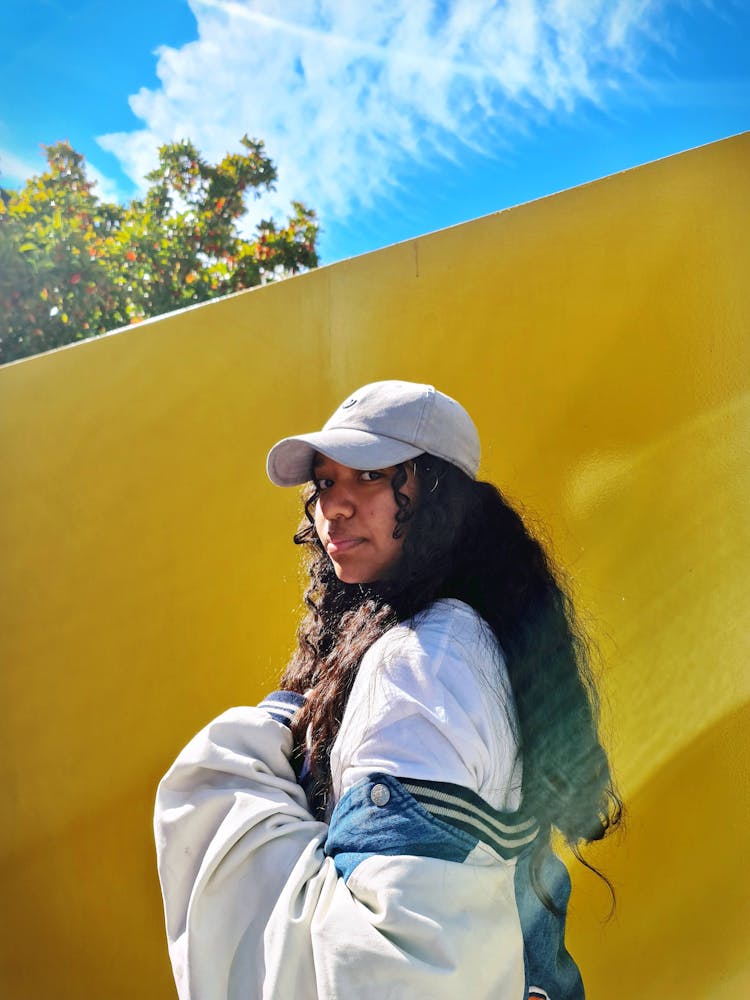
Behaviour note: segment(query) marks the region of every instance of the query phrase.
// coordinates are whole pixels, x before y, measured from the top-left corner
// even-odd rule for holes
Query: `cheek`
[[[383,550],[391,553],[395,553],[399,551],[403,544],[403,535],[394,539],[393,534],[397,527],[396,513],[398,508],[393,504],[381,512],[378,518],[378,535],[381,546]]]
[[[318,537],[321,537],[321,533],[324,526],[324,520],[319,501],[315,505],[313,513],[314,515],[314,527]]]
[[[394,501],[389,497],[383,497],[380,503],[371,507],[367,512],[367,519],[372,528],[377,534],[381,541],[385,541],[391,538],[394,529],[396,525],[396,520],[395,520],[397,508]]]

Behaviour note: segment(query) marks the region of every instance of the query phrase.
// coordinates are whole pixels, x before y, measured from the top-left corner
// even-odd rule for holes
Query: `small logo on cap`
[[[348,400],[342,404],[341,409],[349,409],[357,403],[357,397],[352,397]]]

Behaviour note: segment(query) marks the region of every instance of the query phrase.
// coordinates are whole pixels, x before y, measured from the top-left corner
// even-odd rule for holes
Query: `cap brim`
[[[311,433],[283,439],[273,446],[267,457],[267,474],[272,482],[280,486],[291,486],[300,485],[312,479],[314,454],[320,453],[343,465],[360,470],[371,470],[385,468],[416,457],[423,452],[412,444],[354,429],[342,428]]]

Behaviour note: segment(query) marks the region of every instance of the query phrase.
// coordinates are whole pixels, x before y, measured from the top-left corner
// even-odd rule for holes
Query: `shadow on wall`
[[[167,950],[152,831],[152,812],[156,785],[161,775],[153,773],[144,785],[124,791],[104,808],[83,815],[72,825],[2,860],[0,880],[14,903],[13,913],[6,913],[7,933],[0,936],[1,996],[16,1000],[40,1000],[41,996],[62,1000],[109,1000],[138,996],[171,1000],[176,996]],[[40,978],[51,974],[54,969],[54,992],[40,992]]]

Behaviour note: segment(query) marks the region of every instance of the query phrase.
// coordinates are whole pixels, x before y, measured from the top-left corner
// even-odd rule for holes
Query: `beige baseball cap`
[[[480,456],[480,444],[477,429],[467,412],[456,400],[427,384],[390,380],[368,384],[357,390],[342,403],[320,431],[285,438],[272,447],[267,458],[267,473],[272,482],[281,486],[299,485],[311,480],[314,453],[318,452],[348,467],[363,470],[379,469],[398,464],[427,452],[454,464],[472,478],[476,478]]]

